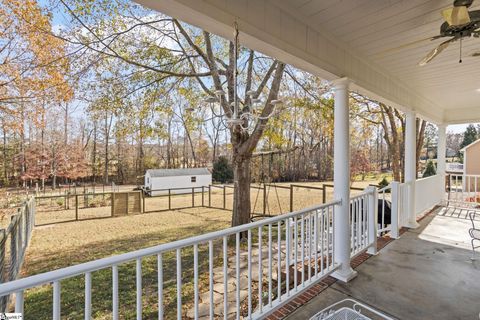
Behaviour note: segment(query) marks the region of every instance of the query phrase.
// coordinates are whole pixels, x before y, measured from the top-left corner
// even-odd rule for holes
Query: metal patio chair
[[[475,246],[475,241],[476,241],[480,242],[480,221],[476,221],[475,218],[477,216],[477,212],[473,211],[469,212],[469,217],[471,221],[473,227],[469,229],[469,233],[471,238],[472,251],[472,255],[471,259],[474,260],[476,259],[475,252],[476,254],[475,249],[480,248],[480,245]]]

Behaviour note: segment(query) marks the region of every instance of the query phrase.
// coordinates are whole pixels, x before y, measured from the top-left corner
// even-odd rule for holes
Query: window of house
[[[192,176],[194,177],[191,177],[191,182],[194,183],[196,182],[196,176]]]

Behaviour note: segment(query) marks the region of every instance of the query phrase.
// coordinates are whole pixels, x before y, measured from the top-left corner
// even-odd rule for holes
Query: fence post
[[[115,208],[115,194],[113,191],[111,194],[111,214],[112,218],[114,216]]]
[[[17,233],[16,222],[17,224],[17,215],[13,215],[15,216],[12,216],[11,221],[12,226],[10,236],[10,267],[8,281],[11,281],[15,279],[15,270],[17,259],[18,240]]]
[[[368,233],[368,240],[370,245],[367,251],[369,254],[376,255],[377,253],[377,239],[378,217],[378,212],[377,214],[378,206],[378,198],[377,189],[372,186],[367,188],[368,192]]]
[[[211,185],[209,185],[208,188],[208,207],[211,207]]]
[[[395,181],[391,181],[391,195],[392,199],[391,218],[391,237],[395,239],[399,239],[399,210],[400,206],[399,203],[401,200],[399,194],[399,182]]]
[[[126,202],[126,215],[130,214],[129,213],[129,194],[127,191],[125,200]]]
[[[6,271],[6,262],[5,258],[6,246],[6,236],[5,229],[1,229],[0,232],[1,237],[0,244],[0,283],[2,284],[8,281]],[[6,296],[2,296],[4,297],[0,297],[0,306],[1,310],[5,310],[7,305],[7,301],[8,297]]]
[[[78,194],[76,194],[75,197],[75,218],[77,222],[78,220]]]
[[[195,207],[194,193],[194,189],[196,188],[192,187],[192,208]]]
[[[226,189],[224,184],[223,187],[223,209],[226,209]]]
[[[168,209],[171,210],[171,189],[168,189]]]
[[[202,207],[204,207],[204,186],[202,186],[202,192],[201,190],[202,194],[201,200],[202,202]]]
[[[263,215],[266,215],[266,208],[267,202],[266,189],[266,185],[264,182],[263,187]]]
[[[294,192],[293,187],[293,186],[291,183],[290,188],[290,212],[293,212],[293,194],[294,196],[293,190]]]
[[[323,186],[322,191],[322,203],[325,204],[326,202],[326,188],[325,184],[321,185]]]
[[[146,212],[145,205],[145,194],[144,190],[141,191],[142,201],[142,213],[145,213]]]

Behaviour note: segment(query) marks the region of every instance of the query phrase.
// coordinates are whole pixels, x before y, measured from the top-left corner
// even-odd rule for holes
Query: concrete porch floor
[[[372,257],[357,268],[358,276],[347,284],[337,282],[322,292],[285,319],[308,319],[322,309],[338,301],[349,298],[365,303],[395,318],[412,320],[441,319],[479,319],[480,307],[480,256],[478,261],[470,261],[471,254],[468,231],[471,222],[463,216],[457,216],[451,213],[452,209],[440,208],[421,220],[419,228],[405,232],[401,238],[390,243],[377,255]]]

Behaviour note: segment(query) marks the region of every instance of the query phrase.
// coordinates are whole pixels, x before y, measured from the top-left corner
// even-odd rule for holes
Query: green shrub
[[[434,164],[432,160],[429,160],[427,163],[425,170],[422,177],[427,177],[432,176],[436,174],[436,169]]]
[[[223,156],[221,156],[214,162],[213,167],[212,176],[213,180],[222,183],[232,182],[234,174],[233,169],[227,158]]]
[[[389,185],[389,183],[386,177],[384,176],[382,180],[379,183],[378,181],[378,185],[380,189],[385,187]]]

